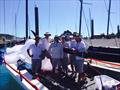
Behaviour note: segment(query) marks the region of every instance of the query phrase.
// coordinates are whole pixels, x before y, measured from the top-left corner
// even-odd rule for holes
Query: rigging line
[[[91,11],[89,7],[89,15],[90,21],[92,19],[91,16]]]
[[[112,24],[111,19],[110,20],[110,24],[112,31],[113,33],[114,31]],[[117,43],[117,42],[116,38],[114,38],[116,46],[118,46]]]
[[[78,7],[77,6],[79,5],[76,5],[76,13],[75,24],[75,29],[76,33],[78,29],[77,28],[77,23],[78,17],[77,10],[78,12]],[[76,4],[77,4],[77,3],[76,2]]]
[[[49,0],[49,8],[48,6],[49,10],[49,15],[48,20],[49,18],[48,25],[48,30],[50,30],[50,16],[51,18],[50,14],[51,15],[50,11],[51,13],[51,8],[50,7],[51,7],[50,3],[51,5],[50,1],[51,0]]]
[[[58,33],[58,25],[56,23],[56,36]]]
[[[120,12],[118,12],[118,20],[119,18],[118,22],[119,26],[120,27]],[[118,0],[118,8],[119,6],[118,10],[120,11],[120,0]],[[118,42],[120,48],[120,38],[118,38],[119,44]],[[119,27],[119,29],[120,31],[120,28]]]
[[[92,21],[91,15],[91,11],[89,7],[89,13],[90,23],[91,25],[91,19]],[[91,41],[90,42],[92,46],[92,40],[90,38]],[[91,27],[91,26],[90,25],[90,27]],[[91,31],[91,33],[92,33],[92,32]],[[89,37],[90,37],[90,36],[89,35]]]
[[[108,12],[106,1],[104,0],[105,7],[107,12]],[[113,27],[111,22],[111,18],[110,20],[110,25],[113,33],[113,30],[114,32]]]
[[[108,12],[106,1],[104,0],[106,11]],[[113,30],[112,26],[111,27]],[[111,22],[111,20],[109,21]],[[117,6],[117,5],[116,4],[116,6]],[[113,24],[111,24],[111,25],[112,25]]]
[[[111,20],[110,19],[110,24],[112,31],[113,32],[114,32]],[[117,42],[116,38],[114,38],[116,46],[118,46],[117,43]]]
[[[16,18],[17,18],[19,11],[20,6],[21,2],[21,0],[19,0],[17,9],[16,10]]]
[[[5,0],[4,0],[3,4],[4,3],[3,5],[4,11],[4,34],[6,34],[6,11],[5,4]],[[6,39],[6,36],[5,37]]]
[[[87,28],[88,36],[89,42],[90,40],[90,44],[92,47],[92,42],[90,38],[90,35],[88,26],[85,14],[84,9],[83,10],[83,15],[85,22]]]
[[[16,8],[15,17],[15,34],[17,40],[17,19],[19,11],[21,0],[19,0],[17,10]]]
[[[105,7],[108,13],[108,10],[107,5],[105,0],[104,1]]]
[[[83,10],[82,12],[83,8],[83,0],[79,0],[80,2],[80,16],[79,20],[80,18],[79,23],[79,35],[81,35],[81,30],[82,18],[82,14]]]
[[[55,19],[55,28],[56,32],[55,30],[55,35],[58,35],[58,23],[56,23],[56,21],[55,14],[57,13],[54,13],[53,16]],[[52,4],[55,4],[55,1],[50,0],[54,3]],[[50,4],[50,3],[49,2],[49,4]],[[55,9],[55,6],[54,7]],[[53,11],[54,11],[54,10],[53,9]]]
[[[114,32],[114,31],[111,20],[110,18],[110,24],[113,34]],[[104,0],[105,6],[108,13],[107,4],[106,6],[106,1]],[[116,38],[114,38],[116,46],[118,46],[117,43],[117,42]]]
[[[39,6],[37,5],[38,1],[39,0],[34,0],[34,6]]]
[[[30,19],[28,14],[28,29],[29,37],[31,37],[30,30],[31,30],[30,25]]]
[[[16,19],[17,15],[15,13],[15,36],[17,40],[17,26],[16,22],[17,18]]]
[[[30,18],[28,13],[28,38],[31,38],[31,34],[30,33],[31,29],[30,26]],[[34,6],[37,6],[37,3],[36,5],[37,1],[34,1]]]
[[[120,26],[120,12],[119,12],[118,12],[119,24]],[[120,11],[120,0],[118,0],[119,1],[118,4],[118,8],[119,6],[118,10]]]
[[[118,15],[117,9],[118,11],[118,1],[116,1],[116,8],[115,6],[116,10],[115,8],[116,12],[115,10],[116,14],[115,19],[116,19],[116,23],[118,23],[119,19],[116,18],[118,18],[117,13]]]
[[[113,33],[114,33],[113,26],[110,18],[110,25]]]
[[[110,24],[113,34],[114,32],[114,31],[111,20],[110,18]],[[107,4],[106,6],[106,1],[104,0],[106,10],[108,13]],[[116,46],[118,46],[117,43],[117,42],[116,38],[114,38]]]
[[[2,22],[1,17],[2,16],[1,7],[2,6],[1,3],[2,1],[0,0],[0,34],[2,30],[1,20]]]
[[[36,0],[34,0],[34,6],[36,6]]]

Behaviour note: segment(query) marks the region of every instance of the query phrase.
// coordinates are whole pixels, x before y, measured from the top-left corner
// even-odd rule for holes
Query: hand
[[[73,48],[71,49],[74,51],[77,49]]]
[[[40,58],[44,55],[40,54],[42,55],[39,55],[39,59]]]
[[[63,47],[67,49],[70,47],[65,46],[67,47]]]
[[[30,55],[30,57],[33,57],[33,55]]]
[[[77,52],[75,48],[72,48],[72,53],[74,54],[78,53]]]

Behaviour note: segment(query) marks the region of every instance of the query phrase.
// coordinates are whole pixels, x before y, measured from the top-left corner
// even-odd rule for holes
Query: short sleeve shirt
[[[41,52],[45,49],[44,48],[42,44],[34,45],[36,44],[31,44],[28,49],[30,49],[33,56],[32,59],[39,59],[41,54],[43,53]]]
[[[87,48],[86,47],[85,43],[82,41],[76,44],[76,50],[78,50],[80,52],[85,52]],[[77,61],[78,60],[83,58],[82,57],[76,56]]]

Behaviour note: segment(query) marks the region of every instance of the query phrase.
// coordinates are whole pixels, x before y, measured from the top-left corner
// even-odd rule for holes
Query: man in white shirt
[[[62,64],[63,73],[64,71],[67,75],[68,71],[68,59],[69,59],[68,55],[69,57],[68,53],[64,52],[63,53],[63,59],[61,60]],[[69,48],[69,44],[65,41],[65,36],[61,36],[61,43],[63,46],[63,48]]]
[[[50,55],[48,51],[49,48],[51,43],[51,39],[49,37],[52,35],[48,32],[47,32],[43,35],[45,36],[42,40],[42,42],[41,42],[43,46],[45,49],[43,60],[45,57],[45,55],[48,59],[49,57],[52,64],[52,61]]]
[[[75,61],[75,55],[74,54],[70,54],[70,63],[72,71],[72,74],[74,74],[75,70],[75,65],[74,67]],[[73,35],[75,36],[71,35],[70,38],[70,43],[69,48],[73,50],[74,50],[76,46],[76,42],[75,37],[77,36]]]
[[[35,43],[30,45],[28,49],[27,50],[28,55],[32,58],[32,68],[33,80],[36,76],[37,74],[38,76],[39,70],[40,69],[41,69],[42,58],[41,60],[42,55],[41,57],[43,50],[44,52],[44,48],[42,44],[39,44],[39,36],[36,36],[35,39]]]
[[[77,54],[75,57],[75,68],[77,69],[75,69],[78,74],[78,82],[82,81],[80,80],[84,81],[86,79],[85,76],[83,68],[84,66],[84,59],[83,55],[87,50],[86,44],[84,42],[78,34],[76,37],[76,47],[75,48],[76,52],[81,53],[81,56]]]
[[[50,55],[51,55],[52,60],[53,72],[56,73],[57,66],[59,68],[60,68],[61,60],[62,58],[63,60],[63,46],[59,41],[59,37],[57,36],[54,37],[54,42],[50,45],[49,50]]]
[[[48,51],[50,44],[51,41],[49,37],[52,35],[48,32],[47,32],[43,35],[46,36],[42,39],[42,43],[46,50]]]

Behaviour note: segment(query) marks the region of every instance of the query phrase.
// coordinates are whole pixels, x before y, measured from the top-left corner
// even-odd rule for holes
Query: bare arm
[[[33,57],[33,55],[30,55],[30,49],[27,49],[27,52],[30,57]]]

